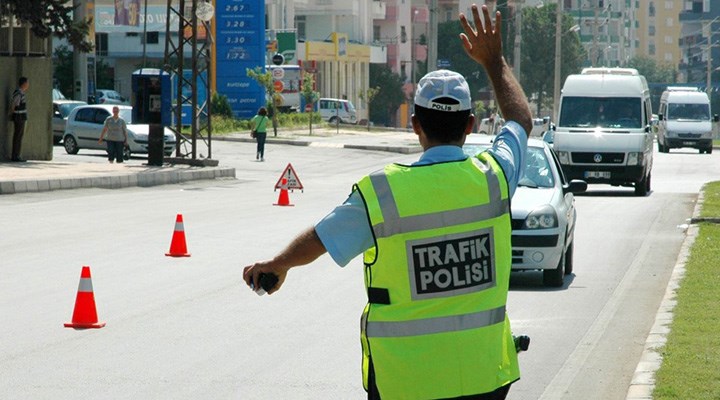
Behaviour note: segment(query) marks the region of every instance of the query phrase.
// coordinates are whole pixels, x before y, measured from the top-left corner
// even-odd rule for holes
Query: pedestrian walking
[[[257,143],[256,160],[264,161],[264,156],[265,144],[267,136],[267,124],[269,119],[267,115],[267,111],[265,107],[261,107],[256,115],[250,120],[251,128],[251,132],[252,136],[256,139]]]
[[[448,70],[431,71],[420,80],[415,95],[412,128],[425,152],[411,165],[391,164],[360,179],[353,187],[349,198],[312,227],[302,232],[274,258],[244,267],[244,281],[257,291],[265,275],[274,274],[278,280],[268,291],[271,295],[281,288],[290,268],[310,263],[326,252],[342,267],[362,252],[368,301],[361,319],[361,339],[363,354],[363,384],[369,399],[504,399],[512,383],[520,378],[519,367],[506,309],[511,263],[511,221],[509,203],[523,169],[528,137],[532,124],[530,109],[524,94],[502,55],[500,12],[495,14],[494,25],[486,6],[482,7],[484,27],[477,6],[473,5],[474,30],[461,13],[460,21],[464,31],[460,38],[467,54],[484,67],[496,95],[496,101],[507,120],[490,149],[472,157],[466,156],[461,148],[475,123],[469,86],[462,75]]]
[[[28,118],[26,98],[26,94],[29,88],[29,82],[28,78],[23,76],[18,79],[18,86],[12,95],[10,111],[10,115],[14,125],[12,146],[11,157],[11,161],[18,162],[25,162],[25,160],[21,158],[21,151],[26,122]]]
[[[110,163],[116,162],[123,163],[124,149],[127,144],[127,128],[125,120],[119,116],[119,107],[115,105],[112,109],[113,115],[106,118],[98,143],[102,143],[104,139],[107,145],[108,159]]]

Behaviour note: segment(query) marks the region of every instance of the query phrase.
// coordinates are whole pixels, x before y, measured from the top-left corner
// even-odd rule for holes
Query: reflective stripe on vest
[[[470,314],[449,316],[418,320],[402,321],[368,321],[365,332],[368,337],[399,337],[431,334],[458,331],[479,328],[503,322],[505,318],[505,306]]]
[[[377,171],[369,176],[377,197],[385,222],[374,225],[373,228],[376,238],[383,238],[398,234],[428,229],[434,229],[452,225],[457,225],[473,220],[485,220],[497,217],[509,212],[509,201],[501,198],[500,185],[496,174],[488,174],[488,182],[490,202],[483,205],[466,208],[399,218],[398,208],[390,188],[387,176],[383,171]]]

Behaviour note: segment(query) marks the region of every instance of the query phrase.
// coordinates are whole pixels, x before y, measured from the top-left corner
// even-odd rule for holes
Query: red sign
[[[273,85],[275,92],[282,92],[282,91],[284,87],[283,82],[278,80],[279,81],[274,81]]]
[[[302,190],[304,189],[294,169],[290,163],[289,163],[275,185],[275,189],[290,189],[288,190],[297,189]],[[283,178],[287,180],[286,186],[283,188],[282,182]]]

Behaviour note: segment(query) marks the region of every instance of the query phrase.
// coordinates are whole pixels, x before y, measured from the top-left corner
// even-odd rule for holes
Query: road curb
[[[116,189],[135,186],[146,187],[178,183],[196,180],[206,180],[222,178],[235,178],[236,174],[235,168],[229,167],[210,168],[152,171],[146,171],[139,173],[117,174],[98,176],[74,177],[42,179],[25,179],[0,182],[0,195],[5,194],[28,193],[83,188],[93,188]]]
[[[652,395],[655,387],[655,375],[662,363],[662,356],[661,352],[666,343],[673,317],[673,311],[677,303],[676,298],[676,291],[680,286],[686,271],[685,267],[690,254],[690,250],[698,234],[699,228],[693,221],[702,221],[699,216],[704,198],[703,190],[701,190],[691,218],[687,227],[687,233],[682,245],[675,265],[671,274],[665,294],[658,309],[654,323],[646,339],[643,352],[634,373],[625,400],[648,400],[653,399]]]

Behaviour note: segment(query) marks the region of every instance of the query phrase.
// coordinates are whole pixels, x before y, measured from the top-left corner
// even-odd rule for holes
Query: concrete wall
[[[13,124],[8,113],[12,92],[16,89],[19,77],[24,76],[28,77],[30,85],[27,95],[28,119],[22,145],[21,157],[28,160],[51,160],[53,150],[51,122],[52,118],[52,60],[48,57],[8,57],[0,56],[0,111],[0,161],[6,161],[10,159],[12,146]]]

